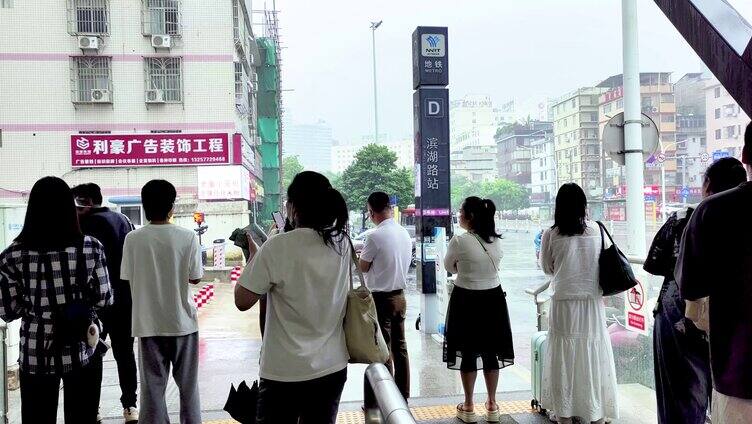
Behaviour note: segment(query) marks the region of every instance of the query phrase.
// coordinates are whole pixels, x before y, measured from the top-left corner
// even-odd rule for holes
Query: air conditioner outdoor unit
[[[167,49],[171,48],[172,42],[170,35],[151,35],[151,41],[152,47],[156,48],[160,48]]]
[[[91,102],[96,103],[111,103],[111,94],[109,90],[103,89],[91,89]]]
[[[161,90],[157,89],[153,89],[151,90],[147,90],[146,95],[146,103],[163,103],[165,102],[164,97],[164,92]]]
[[[95,36],[79,36],[77,40],[78,42],[78,47],[83,50],[98,50],[100,47],[100,39]]]

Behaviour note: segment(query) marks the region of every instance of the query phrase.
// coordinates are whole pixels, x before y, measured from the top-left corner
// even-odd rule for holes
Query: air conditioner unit
[[[653,113],[657,113],[658,112],[658,108],[656,107],[652,107],[652,109],[651,109]]]
[[[91,103],[111,103],[111,91],[104,89],[91,89]]]
[[[78,47],[83,50],[98,50],[100,47],[100,39],[95,36],[79,36],[77,40],[78,42]]]
[[[155,89],[151,89],[153,90],[147,90],[146,95],[146,103],[163,103],[165,102],[164,98],[164,94],[163,90]]]
[[[151,35],[151,41],[152,47],[157,48],[167,49],[171,48],[172,40],[170,35]]]

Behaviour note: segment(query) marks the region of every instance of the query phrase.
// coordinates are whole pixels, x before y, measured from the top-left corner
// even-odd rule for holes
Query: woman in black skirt
[[[478,370],[483,369],[488,395],[485,406],[487,413],[486,422],[498,422],[501,418],[495,397],[500,369],[513,364],[514,354],[511,330],[505,294],[501,288],[498,271],[502,253],[499,235],[496,231],[494,217],[497,208],[491,200],[469,197],[464,201],[460,211],[459,224],[467,233],[453,237],[448,246],[445,261],[446,270],[458,276],[449,302],[444,339],[444,361],[449,369],[460,370],[466,400],[457,406],[457,418],[466,423],[476,423],[479,418],[474,411],[473,390]]]

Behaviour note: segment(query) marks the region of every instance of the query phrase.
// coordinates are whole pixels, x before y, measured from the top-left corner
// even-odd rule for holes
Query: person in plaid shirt
[[[102,371],[102,356],[107,349],[96,333],[92,334],[84,327],[75,326],[75,332],[80,331],[79,341],[63,342],[56,330],[62,328],[61,311],[72,310],[72,304],[82,306],[84,315],[96,322],[95,311],[112,303],[112,294],[103,246],[94,238],[83,236],[79,227],[73,196],[69,187],[63,180],[55,177],[45,177],[36,182],[30,193],[24,225],[20,234],[11,245],[0,254],[0,317],[7,322],[21,318],[20,384],[23,424],[56,424],[60,380],[65,384],[65,424],[95,424],[97,417]]]

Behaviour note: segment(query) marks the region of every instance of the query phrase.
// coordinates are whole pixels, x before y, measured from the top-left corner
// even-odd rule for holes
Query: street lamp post
[[[373,74],[374,118],[374,143],[378,143],[379,139],[378,134],[378,107],[377,84],[376,50],[375,35],[376,29],[380,27],[384,20],[381,20],[377,22],[371,22],[370,27],[372,31],[372,42],[373,64]]]

